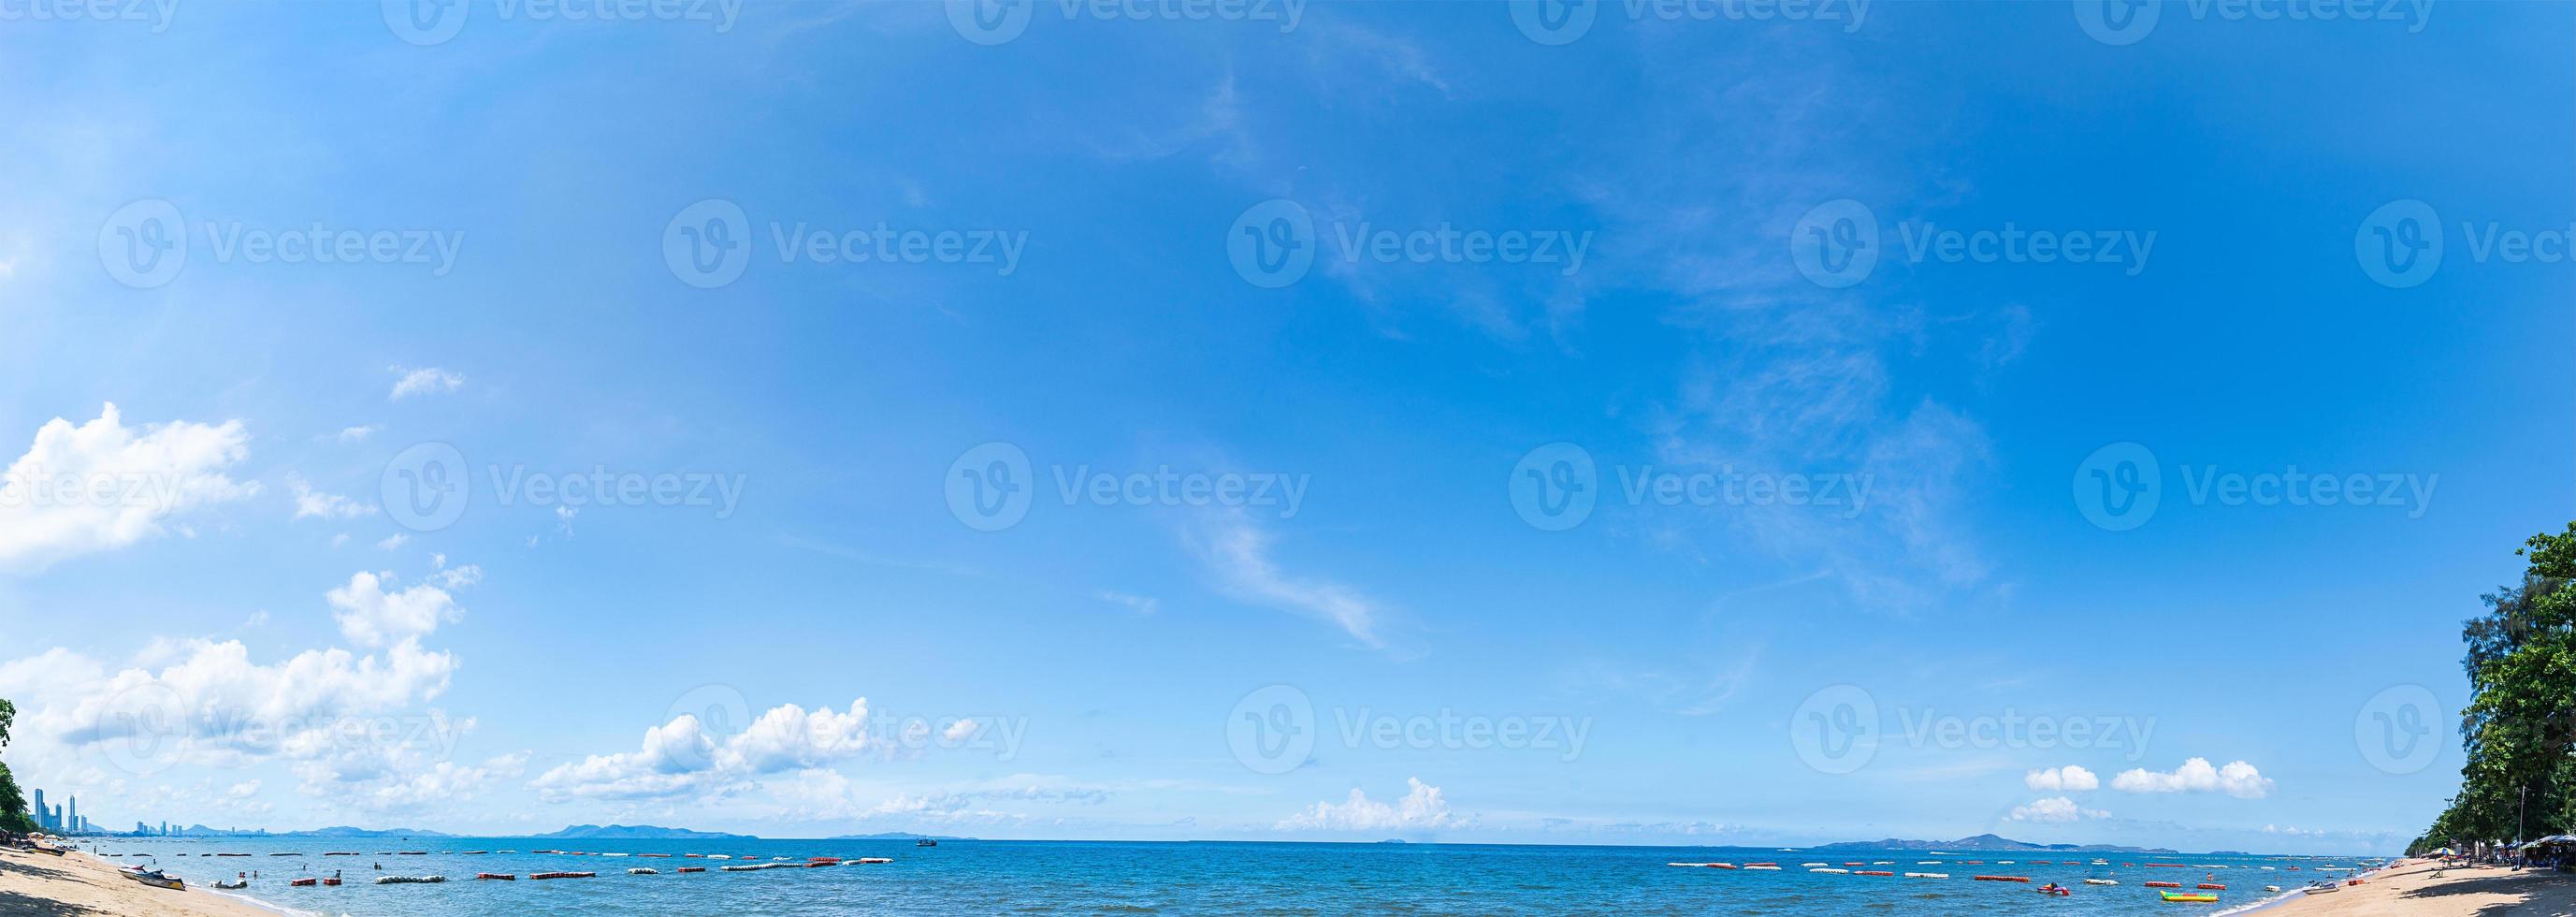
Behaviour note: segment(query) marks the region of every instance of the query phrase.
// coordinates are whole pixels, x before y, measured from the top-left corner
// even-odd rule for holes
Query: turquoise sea
[[[2064,865],[2065,853],[2040,866],[2029,852],[1835,850],[1808,852],[1767,848],[1141,842],[950,841],[926,849],[905,841],[570,841],[517,838],[351,839],[86,839],[116,862],[155,862],[196,886],[253,869],[260,874],[243,894],[287,910],[354,915],[1051,914],[1802,914],[1847,913],[2153,914],[2226,912],[2267,899],[2266,883],[2290,889],[2363,862],[2349,858],[2153,855],[2196,868],[2121,867],[2150,860],[2144,855],[2106,855],[2110,866]],[[2217,905],[2167,904],[2139,883],[2149,880],[2227,883]],[[893,863],[726,873],[712,867],[776,857],[798,862],[821,857],[892,857]],[[1669,867],[1675,862],[1778,862],[1778,872]],[[290,888],[289,879],[338,871],[348,879],[341,887]],[[1810,873],[1800,863],[1899,872],[1897,877]],[[376,876],[444,874],[444,884],[374,885]],[[530,881],[528,873],[591,870],[597,878]],[[2075,887],[2073,897],[2042,896],[2031,889],[2051,880]],[[2030,884],[1971,881],[1975,873],[2030,876]],[[1948,872],[1950,879],[1904,879],[1905,871]],[[475,881],[484,872],[517,874],[518,881]],[[2086,877],[2118,879],[2120,886],[2081,886]],[[730,861],[686,859],[688,853],[731,855]],[[593,855],[535,854],[534,849],[580,850]],[[676,874],[679,866],[707,866],[706,874]],[[660,869],[661,875],[627,875],[636,867]],[[322,857],[326,851],[356,851],[365,855]]]

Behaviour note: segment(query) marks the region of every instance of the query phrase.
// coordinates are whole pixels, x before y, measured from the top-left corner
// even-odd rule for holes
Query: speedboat
[[[916,847],[934,847],[939,844],[936,840],[928,838],[922,838],[916,841]]]
[[[145,885],[176,890],[185,890],[184,883],[180,879],[170,876],[159,870],[132,870],[123,872],[127,877]]]

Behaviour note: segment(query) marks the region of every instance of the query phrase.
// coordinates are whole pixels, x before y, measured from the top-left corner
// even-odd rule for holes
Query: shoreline
[[[2409,858],[2361,876],[2365,883],[2323,895],[2308,895],[2293,889],[2274,899],[2229,914],[2256,913],[2305,917],[2350,917],[2476,914],[2528,909],[2547,914],[2576,913],[2576,874],[2539,870],[2515,870],[2503,867],[2455,867],[2443,870],[2435,860]]]
[[[71,851],[59,857],[20,850],[0,850],[0,914],[41,914],[170,915],[174,917],[272,917],[292,913],[243,896],[225,894],[193,885],[178,891],[142,885],[118,874],[119,866],[83,851]]]

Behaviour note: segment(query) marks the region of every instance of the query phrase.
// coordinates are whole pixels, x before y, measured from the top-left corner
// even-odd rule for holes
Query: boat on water
[[[936,840],[929,838],[922,838],[916,841],[916,847],[934,847],[939,844]]]
[[[2117,880],[2094,878],[2087,878],[2082,880],[2084,884],[2112,886],[2120,884]]]
[[[646,867],[637,867],[626,870],[629,875],[658,875],[659,871],[657,869]]]

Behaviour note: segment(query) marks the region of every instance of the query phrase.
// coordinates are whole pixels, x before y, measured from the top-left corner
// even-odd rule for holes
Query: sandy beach
[[[58,857],[24,851],[0,849],[0,916],[37,915],[60,917],[75,915],[176,915],[180,917],[275,917],[277,912],[197,888],[179,891],[149,887],[118,875],[115,865],[78,851]]]
[[[2367,878],[2365,883],[2328,894],[2294,897],[2261,912],[2266,914],[2311,915],[2576,915],[2576,875],[2531,870],[2517,871],[2501,868],[2451,868],[2435,879],[2438,865],[2430,861],[2408,861]]]

